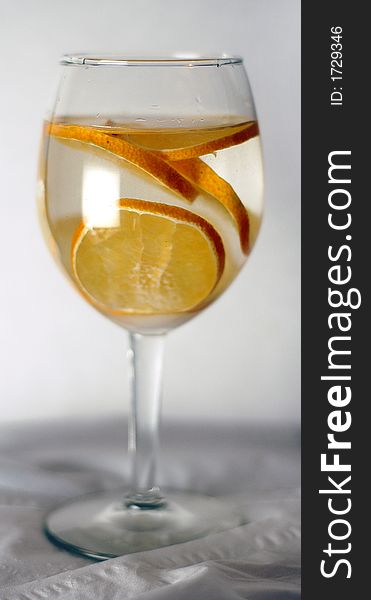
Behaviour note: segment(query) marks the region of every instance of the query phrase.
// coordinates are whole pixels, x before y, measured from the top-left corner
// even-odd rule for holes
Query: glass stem
[[[162,385],[163,355],[165,335],[144,335],[136,333],[131,333],[129,355],[131,366],[131,390],[132,400],[131,413],[129,421],[129,452],[131,456],[131,490],[125,499],[126,506],[147,509],[152,509],[164,506],[165,502],[156,483],[156,468],[158,448],[158,435]]]

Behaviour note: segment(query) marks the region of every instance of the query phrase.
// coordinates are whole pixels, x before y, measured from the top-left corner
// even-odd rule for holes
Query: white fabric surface
[[[298,490],[300,475],[298,431],[236,426],[175,425],[164,428],[162,438],[162,466],[160,481],[164,487],[198,490],[219,495],[236,495],[248,506],[251,522],[235,529],[171,547],[124,556],[102,562],[95,562],[57,548],[46,539],[42,531],[42,520],[48,510],[66,498],[97,490],[121,488],[128,475],[125,422],[113,421],[3,427],[0,444],[0,600],[125,600],[131,598],[143,600],[288,600],[300,598],[300,508]]]

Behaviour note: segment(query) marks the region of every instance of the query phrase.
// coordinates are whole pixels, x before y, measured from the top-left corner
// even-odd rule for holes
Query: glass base
[[[125,507],[124,495],[116,491],[86,496],[66,503],[49,514],[46,519],[45,530],[50,540],[67,549],[89,557],[102,560],[126,554],[158,548],[188,541],[235,527],[245,522],[244,517],[231,507],[230,503],[209,496],[187,493],[172,493],[166,496],[166,505],[156,508],[144,509],[133,506]]]

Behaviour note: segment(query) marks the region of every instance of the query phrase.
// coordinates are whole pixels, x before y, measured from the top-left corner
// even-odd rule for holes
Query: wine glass
[[[44,125],[40,167],[39,203],[43,230],[52,252],[82,297],[103,315],[129,331],[132,380],[132,410],[129,425],[129,451],[132,462],[132,480],[126,491],[95,494],[74,500],[49,513],[44,529],[52,540],[82,554],[101,559],[185,541],[238,525],[242,518],[230,503],[190,491],[165,493],[158,487],[156,468],[164,338],[169,331],[197,315],[220,296],[238,274],[254,244],[262,215],[262,166],[259,136],[253,100],[241,57],[126,58],[117,56],[67,55],[61,59],[62,74],[55,104]]]

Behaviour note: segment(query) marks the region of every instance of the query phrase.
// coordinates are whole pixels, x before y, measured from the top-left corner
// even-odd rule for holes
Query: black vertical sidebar
[[[317,3],[303,0],[302,7],[302,480],[303,496],[302,507],[303,529],[302,548],[304,600],[339,600],[370,596],[371,553],[368,549],[370,537],[370,460],[371,456],[370,387],[371,367],[369,344],[371,333],[369,313],[369,289],[371,254],[371,195],[370,66],[370,46],[371,32],[366,3],[332,0]],[[334,292],[329,303],[329,289]]]

